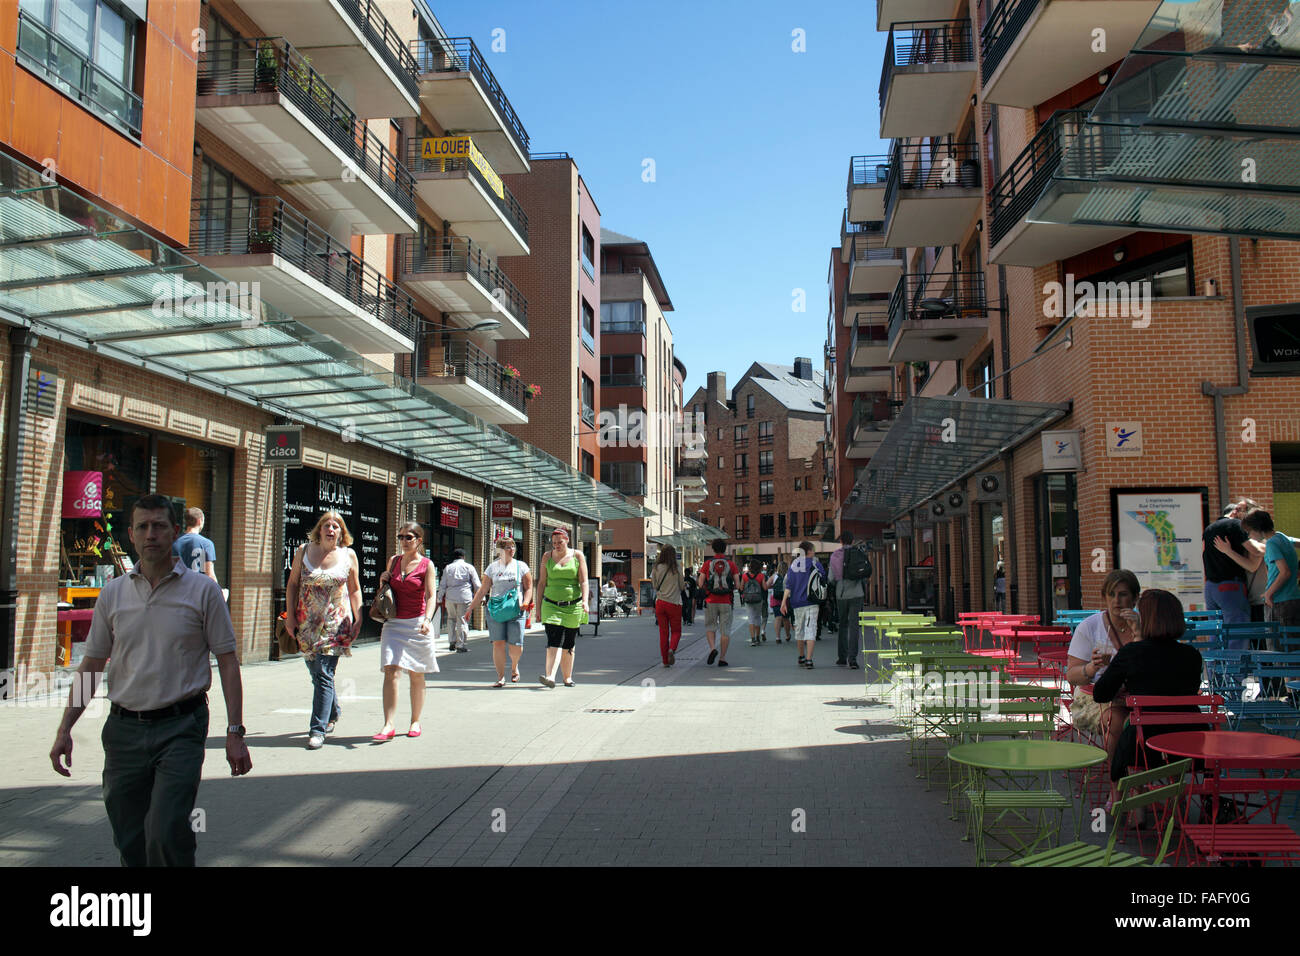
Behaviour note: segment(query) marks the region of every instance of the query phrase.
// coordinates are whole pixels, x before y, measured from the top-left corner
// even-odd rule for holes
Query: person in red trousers
[[[682,626],[683,579],[675,550],[671,545],[665,545],[660,551],[651,574],[651,581],[656,593],[655,613],[659,628],[661,657],[666,668],[675,664],[675,651],[680,642]]]

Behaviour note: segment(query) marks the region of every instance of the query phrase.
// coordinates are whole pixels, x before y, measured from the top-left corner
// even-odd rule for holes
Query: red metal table
[[[1265,733],[1234,731],[1186,731],[1159,735],[1148,740],[1147,745],[1152,749],[1174,756],[1207,760],[1226,759],[1238,760],[1258,758],[1264,760],[1275,758],[1300,757],[1300,741]]]

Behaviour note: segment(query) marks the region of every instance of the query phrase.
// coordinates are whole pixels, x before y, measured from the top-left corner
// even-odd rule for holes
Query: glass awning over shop
[[[685,526],[680,532],[668,535],[649,536],[648,540],[661,545],[671,545],[680,552],[683,548],[701,548],[706,546],[716,539],[727,537],[725,532],[690,518],[685,518]]]
[[[933,398],[911,398],[905,405],[843,506],[843,516],[851,520],[892,521],[958,480],[995,460],[1000,453],[1011,449],[1069,413],[1070,405],[953,397]]]
[[[1081,131],[1064,152],[1052,186],[1025,217],[1031,221],[1125,226],[1136,229],[1300,239],[1300,5],[1282,0],[1166,0],[1107,86]],[[1071,194],[1070,202],[1059,202],[1061,192]]]
[[[0,156],[0,318],[30,326],[39,333],[242,401],[286,418],[456,473],[588,519],[600,521],[652,515],[652,511],[406,379],[400,377],[269,306],[246,284],[227,283],[219,276],[12,158]]]

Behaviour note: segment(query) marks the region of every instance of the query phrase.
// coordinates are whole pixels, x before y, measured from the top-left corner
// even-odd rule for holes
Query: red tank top
[[[425,580],[431,564],[428,558],[424,557],[413,572],[403,577],[400,573],[401,561],[395,562],[399,572],[390,579],[396,607],[396,619],[409,619],[422,616],[426,612]]]

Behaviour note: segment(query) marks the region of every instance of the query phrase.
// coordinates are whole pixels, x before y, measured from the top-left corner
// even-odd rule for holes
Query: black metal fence
[[[524,155],[529,155],[529,136],[478,48],[470,38],[448,38],[444,39],[420,39],[411,41],[411,50],[420,73],[468,72],[477,80],[499,114],[506,128]]]

